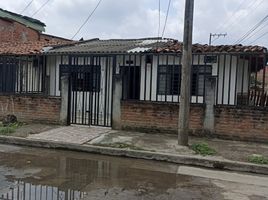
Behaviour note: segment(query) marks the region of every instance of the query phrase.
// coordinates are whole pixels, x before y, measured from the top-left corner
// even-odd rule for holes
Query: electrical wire
[[[230,30],[234,25],[238,24],[241,20],[237,20],[242,17],[243,17],[243,19],[250,15],[251,14],[255,13],[254,12],[250,12],[252,10],[254,10],[258,8],[264,1],[265,0],[261,0],[259,1],[252,1],[251,4],[250,4],[246,7],[244,8],[247,9],[249,11],[246,15],[243,15],[243,13],[241,13],[237,16],[233,18],[231,25],[230,23],[229,25],[226,29],[226,31]],[[260,3],[258,4],[256,5],[256,3]],[[254,7],[255,4],[256,6]]]
[[[267,22],[266,24],[262,24],[264,25],[260,28],[258,28],[260,29],[249,36],[249,37],[244,40],[244,43],[249,40],[256,35],[265,28],[267,27]]]
[[[264,23],[268,20],[268,14],[261,20],[259,21],[261,22],[259,22],[252,28],[239,39],[233,43],[241,43],[243,41],[252,33],[257,29]]]
[[[27,9],[33,2],[35,0],[31,0],[26,6],[20,13],[21,14],[23,14]]]
[[[253,41],[250,43],[248,44],[250,45],[254,43],[268,34],[268,31],[266,32]]]
[[[223,23],[216,28],[216,30],[218,30],[222,28],[226,25],[228,25],[228,24],[233,18],[235,16],[236,12],[240,10],[243,5],[247,0],[241,0],[238,7],[234,10],[231,16],[224,21],[224,23]]]
[[[95,12],[99,6],[101,4],[102,0],[99,0],[99,1],[96,6],[93,10],[91,13],[90,11],[90,13],[86,19],[83,23],[79,28],[72,38],[70,39],[73,39],[80,31],[92,16]]]
[[[32,17],[38,13],[50,0],[47,0],[45,3],[40,6],[38,10],[31,15],[31,17]]]
[[[168,4],[168,8],[167,9],[165,21],[162,33],[162,36],[161,36],[163,39],[165,31],[166,27],[169,14],[171,2],[171,0],[169,0]]]

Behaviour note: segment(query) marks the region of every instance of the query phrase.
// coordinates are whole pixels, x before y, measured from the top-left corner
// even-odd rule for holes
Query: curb
[[[0,136],[0,144],[8,144],[24,146],[33,147],[54,149],[75,151],[82,152],[92,153],[104,155],[115,156],[119,156],[131,158],[161,161],[178,164],[195,166],[202,167],[233,171],[242,172],[248,172],[252,173],[268,175],[268,166],[254,164],[242,162],[233,161],[224,159],[219,159],[209,158],[198,156],[189,156],[170,154],[164,153],[160,153],[145,151],[141,151],[104,147],[89,145],[82,145],[71,143],[58,142],[52,141],[31,139],[14,137],[8,136]]]

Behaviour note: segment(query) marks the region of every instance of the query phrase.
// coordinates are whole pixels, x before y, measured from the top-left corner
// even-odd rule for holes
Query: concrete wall
[[[17,116],[18,120],[22,122],[34,122],[39,123],[60,124],[60,119],[61,97],[50,97],[40,96],[36,95],[36,96],[13,95],[12,95],[0,95],[0,119],[9,114],[13,114],[13,115]]]
[[[204,129],[205,113],[205,106],[192,104],[190,114],[190,127],[194,135],[202,136],[205,135],[229,139],[238,139],[248,141],[268,142],[268,109],[245,108],[241,108],[233,106],[215,106],[214,131],[210,130],[208,132]],[[153,132],[172,133],[177,134],[178,122],[179,105],[174,103],[165,103],[133,101],[121,101],[121,115],[122,129],[138,131]]]

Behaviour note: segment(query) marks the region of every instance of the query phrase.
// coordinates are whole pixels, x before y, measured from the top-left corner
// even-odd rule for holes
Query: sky
[[[213,38],[213,45],[241,43],[245,45],[258,45],[268,47],[268,20],[241,42],[239,40],[268,14],[268,0],[195,0],[194,20],[193,43],[207,44],[209,40],[209,33],[227,33],[227,37]],[[107,39],[158,37],[159,11],[159,4],[158,0],[103,0],[94,14],[74,39],[79,39],[81,38],[88,39],[94,38]],[[46,33],[68,38],[72,38],[76,32],[99,1],[97,0],[51,0],[33,17],[40,20],[46,24]],[[170,10],[164,34],[164,38],[173,38],[182,41],[183,37],[183,25],[185,0],[171,0]],[[0,7],[13,12],[20,13],[31,0],[0,0]],[[23,15],[31,16],[48,0],[33,0],[33,2],[25,11]],[[160,37],[162,34],[169,0],[161,0],[160,17]]]

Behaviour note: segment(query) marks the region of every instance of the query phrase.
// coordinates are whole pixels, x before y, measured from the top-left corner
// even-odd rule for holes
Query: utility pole
[[[182,67],[181,85],[180,94],[180,99],[179,118],[179,122],[178,127],[179,125],[178,134],[178,143],[179,145],[188,146],[189,123],[190,103],[191,94],[190,93],[191,78],[192,58],[192,46],[193,24],[194,2],[194,0],[186,0],[185,7],[184,29],[183,44]]]
[[[220,38],[221,37],[226,37],[227,35],[227,33],[221,33],[217,34],[219,33],[212,34],[214,33],[210,33],[209,40],[209,45],[213,44],[212,43],[212,38],[214,37],[218,37],[216,39]]]

